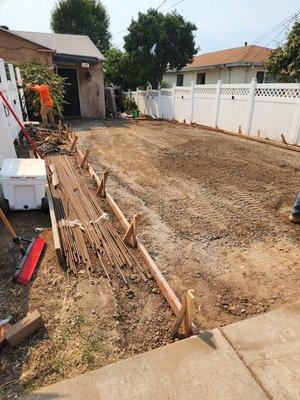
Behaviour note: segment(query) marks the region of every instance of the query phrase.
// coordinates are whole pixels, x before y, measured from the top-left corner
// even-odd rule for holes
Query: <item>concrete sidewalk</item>
[[[233,324],[221,329],[215,329],[210,333],[203,333],[195,337],[177,342],[80,376],[53,385],[23,399],[29,400],[63,399],[68,400],[182,400],[203,399],[207,400],[274,399],[300,399],[299,377],[300,365],[300,302],[291,306],[240,322]]]

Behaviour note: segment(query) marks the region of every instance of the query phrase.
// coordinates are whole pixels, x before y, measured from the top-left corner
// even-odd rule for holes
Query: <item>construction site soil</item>
[[[230,323],[277,307],[281,304],[293,301],[298,294],[300,249],[298,245],[300,226],[292,225],[287,218],[299,188],[300,154],[272,146],[203,130],[196,127],[160,121],[105,121],[103,127],[79,132],[79,148],[90,148],[89,160],[99,175],[105,169],[110,172],[107,188],[129,220],[136,211],[142,214],[139,233],[152,257],[179,298],[189,289],[194,289],[197,303],[195,322],[200,329],[208,329]],[[171,342],[170,333],[176,318],[152,279],[145,284],[134,274],[128,275],[130,289],[116,283],[113,288],[101,274],[90,281],[83,270],[78,278],[68,276],[59,265],[54,250],[49,216],[38,212],[13,212],[9,218],[19,234],[26,237],[34,236],[36,227],[43,227],[42,236],[46,238],[48,245],[30,287],[16,286],[11,280],[14,270],[11,255],[11,241],[0,224],[1,257],[0,264],[0,319],[12,314],[14,323],[34,309],[39,309],[46,326],[14,349],[7,347],[1,350],[0,369],[0,398],[9,399],[53,382],[82,373]],[[99,200],[102,208],[109,213],[114,226],[120,233],[124,232],[108,208],[104,200]],[[95,184],[91,178],[87,178],[90,189],[95,191]]]
[[[300,187],[300,153],[222,133],[206,131],[198,127],[163,121],[120,121],[106,122],[103,128],[92,128],[90,132],[80,132],[79,147],[91,149],[90,161],[98,173],[105,169],[109,171],[108,188],[128,218],[135,212],[142,212],[140,234],[152,256],[179,298],[189,289],[194,289],[199,309],[196,323],[203,330],[227,324],[271,309],[294,300],[299,293],[299,267],[300,253],[299,242],[300,226],[289,223],[288,216]]]

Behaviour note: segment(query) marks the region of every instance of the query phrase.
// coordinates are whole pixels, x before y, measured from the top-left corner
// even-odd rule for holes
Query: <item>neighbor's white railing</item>
[[[223,84],[220,79],[216,85],[196,85],[192,82],[191,87],[178,87],[174,84],[172,89],[148,90],[144,91],[140,90],[131,93],[137,104],[141,113],[155,117],[189,123],[194,123],[233,132],[237,132],[247,135],[282,141],[282,134],[288,143],[300,145],[300,84],[296,83],[286,84],[258,84],[255,78],[250,84]]]

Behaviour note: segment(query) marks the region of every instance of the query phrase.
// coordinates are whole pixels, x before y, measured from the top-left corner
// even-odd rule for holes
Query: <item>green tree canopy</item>
[[[300,22],[295,22],[294,26],[288,34],[286,43],[281,47],[276,48],[272,53],[268,61],[267,66],[267,70],[269,75],[278,79],[282,82],[300,82]]]
[[[97,0],[59,0],[52,12],[51,17],[51,27],[53,31],[57,33],[78,34],[90,36],[90,38],[100,51],[106,51],[109,47],[110,43],[109,22],[109,16],[104,6]]]
[[[125,89],[130,89],[135,90],[139,86],[144,85],[139,76],[139,69],[137,65],[133,62],[130,55],[126,52],[120,50],[116,48],[112,48],[105,53],[104,70],[105,85],[115,85],[120,86]]]
[[[125,49],[136,67],[138,68],[139,80],[144,83],[150,82],[153,88],[157,88],[162,79],[163,75],[168,68],[179,70],[192,60],[197,51],[195,47],[194,32],[197,29],[195,25],[190,22],[184,20],[182,16],[175,12],[164,14],[154,9],[150,9],[145,13],[139,13],[137,20],[132,20],[128,29],[129,33],[124,37],[125,45]]]

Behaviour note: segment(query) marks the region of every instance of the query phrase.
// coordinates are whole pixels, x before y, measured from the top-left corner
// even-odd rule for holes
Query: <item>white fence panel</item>
[[[299,108],[300,86],[292,84],[288,85],[284,84],[267,84],[256,86],[250,134],[255,136],[259,130],[262,137],[267,137],[276,140],[281,140],[281,134],[283,134],[287,142],[297,144],[295,138],[297,128],[293,126],[293,124],[296,114],[300,112]]]
[[[204,125],[209,126],[214,126],[214,114],[216,101],[216,97],[217,85],[201,85],[194,88],[194,97],[193,118],[193,122]]]
[[[161,89],[160,100],[160,114],[161,118],[165,119],[170,120],[174,119],[174,112],[173,95],[173,91],[170,89]]]
[[[191,122],[191,90],[190,88],[182,87],[178,88],[178,86],[175,91],[174,112],[174,119],[175,119],[180,122],[186,121],[187,122]]]
[[[149,90],[147,91],[148,109],[148,114],[157,118],[159,118],[159,114],[158,95],[158,91],[156,90]]]
[[[247,118],[249,110],[250,90],[249,85],[222,85],[220,92],[219,105],[218,115],[216,124],[218,128],[230,131],[237,132],[241,131],[245,133],[247,129]]]
[[[137,102],[139,109],[141,113],[141,114],[145,114],[148,115],[148,109],[146,96],[146,91],[143,91],[139,90],[138,93],[138,102]]]
[[[10,125],[9,124],[9,119],[8,115],[7,110],[2,102],[0,102],[0,168],[1,170],[4,159],[9,158],[14,158],[16,157],[16,153],[12,138]],[[0,90],[4,92],[4,85],[0,83]]]
[[[258,84],[254,78],[250,84],[229,84],[223,85],[220,79],[216,85],[202,85],[194,86],[193,81],[191,87],[173,87],[173,89],[162,89],[158,91],[150,90],[145,91],[137,90],[136,95],[138,107],[141,113],[167,119],[174,119],[180,122],[184,121],[221,129],[242,134],[273,139],[281,142],[283,134],[287,143],[300,145],[300,84]]]

